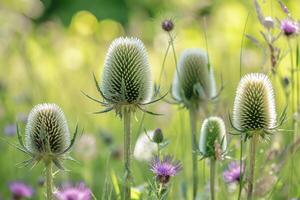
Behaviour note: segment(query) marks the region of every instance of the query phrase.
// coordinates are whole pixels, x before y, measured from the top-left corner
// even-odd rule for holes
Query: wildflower
[[[167,32],[169,32],[173,30],[174,28],[174,23],[171,19],[167,19],[163,21],[161,25],[163,30]]]
[[[114,40],[110,46],[106,56],[102,78],[101,90],[104,98],[112,109],[115,109],[118,114],[121,114],[122,108],[128,108],[129,110],[133,110],[140,105],[149,102],[152,96],[152,82],[150,68],[148,61],[147,53],[143,43],[138,38],[125,38],[121,37]]]
[[[134,158],[140,161],[150,161],[153,156],[153,155],[157,150],[157,144],[150,139],[153,138],[154,134],[154,131],[148,131],[147,134],[144,133],[140,135],[136,142],[133,154]]]
[[[217,117],[210,117],[206,119],[205,119],[202,125],[200,133],[199,148],[203,156],[208,157],[214,158],[219,159],[217,158],[222,158],[222,154],[225,153],[227,146],[226,134],[226,130],[224,122],[221,118]]]
[[[171,177],[176,175],[182,168],[182,166],[180,162],[178,161],[173,161],[173,159],[172,157],[168,155],[169,156],[163,156],[165,157],[161,160],[157,157],[154,158],[151,164],[150,168],[151,170],[156,176],[157,181],[162,184],[167,184],[170,180]]]
[[[9,183],[9,187],[11,194],[12,192],[13,200],[21,200],[23,198],[28,198],[32,197],[34,192],[33,188],[29,186],[22,182],[18,181],[14,181],[14,182]]]
[[[80,183],[75,186],[70,185],[72,184],[67,184],[65,185],[56,192],[55,191],[54,195],[57,200],[91,200],[91,190],[87,187],[86,187],[84,183]]]
[[[263,74],[259,73],[252,73],[244,76],[241,80],[238,86],[234,103],[233,116],[233,124],[234,128],[242,132],[262,130],[265,132],[269,131],[275,128],[276,124],[276,117],[275,102],[272,84],[267,76]],[[251,133],[247,133],[247,137],[252,137]]]
[[[293,36],[297,34],[298,34],[299,30],[299,26],[298,22],[294,21],[291,19],[286,19],[281,21],[281,25],[280,27],[282,31],[285,35],[286,36],[288,37]]]
[[[213,70],[212,66],[208,66],[208,61],[206,53],[200,49],[191,48],[183,51],[180,56],[178,64],[178,71],[176,70],[174,76],[172,90],[172,94],[175,100],[179,102],[184,104],[188,108],[198,108],[199,104],[208,100],[213,99],[216,95],[216,87]]]
[[[274,19],[273,21],[272,17],[268,16],[264,18],[263,22],[263,26],[267,28],[267,29],[271,29],[274,28]]]
[[[156,130],[154,131],[152,139],[153,141],[154,142],[158,144],[161,144],[159,143],[163,142],[164,138],[162,131],[160,128],[156,128],[158,129],[154,129]]]
[[[15,135],[17,131],[16,126],[15,124],[9,124],[5,126],[4,130],[4,134],[7,136],[14,136]]]
[[[243,162],[242,165],[242,169],[241,171],[240,163],[236,161],[234,161],[228,164],[228,168],[223,172],[223,177],[225,182],[228,183],[232,183],[239,182],[241,178],[244,173],[245,169],[245,166]]]

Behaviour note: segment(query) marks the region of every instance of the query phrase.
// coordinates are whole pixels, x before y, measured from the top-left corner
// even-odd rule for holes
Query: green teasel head
[[[209,65],[208,60],[207,54],[203,50],[195,48],[191,48],[183,51],[180,56],[177,69],[176,69],[173,81],[172,90],[172,94],[175,100],[184,104],[186,107],[191,108],[191,107],[196,108],[202,103],[212,99],[217,96],[216,86],[214,74],[212,66]]]
[[[18,136],[19,142],[21,146],[19,149],[23,152],[33,157],[25,163],[29,164],[41,161],[49,162],[53,161],[59,169],[63,169],[63,167],[60,163],[60,159],[65,158],[64,155],[70,150],[74,143],[77,135],[77,126],[73,137],[71,140],[69,130],[65,116],[63,112],[56,104],[48,103],[43,103],[35,106],[31,111],[29,115],[28,120],[25,131],[25,144],[23,143],[22,138],[20,134],[18,128]]]
[[[276,116],[275,101],[273,89],[272,85],[268,77],[261,73],[251,73],[246,75],[241,79],[237,89],[235,98],[233,112],[232,123],[233,127],[241,132],[248,132],[248,136],[250,138],[249,132],[258,131],[266,131],[274,129],[276,126]]]
[[[106,56],[104,66],[104,70],[102,75],[102,79],[101,88],[102,94],[106,102],[111,105],[116,109],[118,109],[123,106],[130,106],[132,107],[149,102],[152,96],[152,82],[150,66],[148,60],[147,52],[142,41],[136,38],[121,37],[114,40],[110,46]]]
[[[222,159],[222,158],[226,151],[227,147],[226,129],[225,126],[223,119],[222,118],[213,116],[205,119],[202,125],[200,133],[199,146],[199,150],[202,156],[204,157],[208,157],[218,159]]]
[[[44,103],[46,104],[40,104],[34,107],[31,111],[29,115],[27,125],[26,124],[25,141],[26,147],[32,152],[41,154],[46,153],[52,153],[57,154],[61,153],[66,149],[67,149],[70,144],[70,134],[66,119],[62,110],[55,104],[50,104]]]

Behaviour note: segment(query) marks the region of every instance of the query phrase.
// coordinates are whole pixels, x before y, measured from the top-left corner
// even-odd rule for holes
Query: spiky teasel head
[[[18,130],[18,136],[22,151],[33,157],[31,158],[27,164],[42,160],[46,162],[50,162],[53,161],[59,168],[63,168],[60,163],[60,159],[64,158],[64,154],[68,152],[74,143],[77,133],[77,128],[71,141],[70,134],[66,119],[63,112],[56,104],[44,103],[35,106],[30,112],[26,126],[25,135],[25,144],[23,143],[21,135]]]
[[[275,102],[272,84],[267,76],[263,74],[259,73],[252,73],[246,75],[241,79],[237,89],[235,98],[234,102],[233,115],[233,119],[232,124],[235,129],[241,132],[247,133],[246,138],[251,136],[252,131],[258,132],[263,131],[264,134],[276,127],[276,117]],[[263,134],[260,136],[264,136]]]
[[[134,38],[121,37],[114,40],[110,46],[106,56],[102,78],[101,91],[106,102],[119,112],[124,106],[135,109],[135,106],[149,102],[152,95],[152,84],[151,73],[146,50],[140,39]]]
[[[224,154],[225,154],[227,146],[226,131],[225,125],[223,120],[219,117],[214,117],[214,116],[205,119],[202,125],[200,133],[199,147],[200,153],[201,153],[203,157],[208,157],[218,159],[222,159]]]
[[[208,63],[207,55],[204,51],[200,49],[191,48],[183,51],[180,56],[177,69],[176,69],[173,82],[172,90],[172,94],[175,100],[183,104],[189,108],[194,107],[192,108],[198,107],[200,103],[210,100],[216,96],[216,87],[213,69]]]

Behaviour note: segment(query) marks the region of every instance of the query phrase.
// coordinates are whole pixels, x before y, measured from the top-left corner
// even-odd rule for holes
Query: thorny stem
[[[46,191],[47,196],[47,200],[53,200],[53,178],[52,165],[52,161],[47,161],[45,162],[46,168],[46,185],[47,193]]]
[[[243,162],[242,164],[243,149],[243,139],[241,134],[240,143],[240,174],[239,187],[238,200],[240,200],[242,191],[243,183],[243,177],[242,166]]]
[[[190,117],[191,134],[192,150],[192,167],[193,185],[193,199],[195,200],[197,195],[198,181],[198,170],[197,163],[198,165],[197,156],[197,149],[196,132],[196,117],[197,113],[194,109],[190,109],[189,111]]]
[[[130,168],[131,156],[131,140],[130,142],[131,134],[131,112],[125,109],[124,110],[123,114],[124,126],[124,164],[125,172],[124,183],[123,196],[124,200],[130,200],[131,198],[131,191],[130,187],[131,183],[130,178],[131,180],[131,172]]]
[[[259,135],[256,133],[255,132],[252,138],[251,137],[250,146],[250,166],[248,185],[248,189],[247,200],[252,200],[253,198],[254,179],[255,163],[255,158],[256,148],[258,137]]]
[[[215,158],[211,158],[210,163],[210,186],[211,196],[211,200],[215,200],[215,173],[216,169],[215,164],[216,166],[216,162]]]

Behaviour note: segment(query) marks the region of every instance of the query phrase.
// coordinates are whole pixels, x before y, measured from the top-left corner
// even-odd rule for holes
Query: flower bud
[[[156,143],[158,144],[162,142],[163,142],[164,137],[163,136],[162,130],[160,128],[156,128],[158,129],[155,129],[152,140]]]

